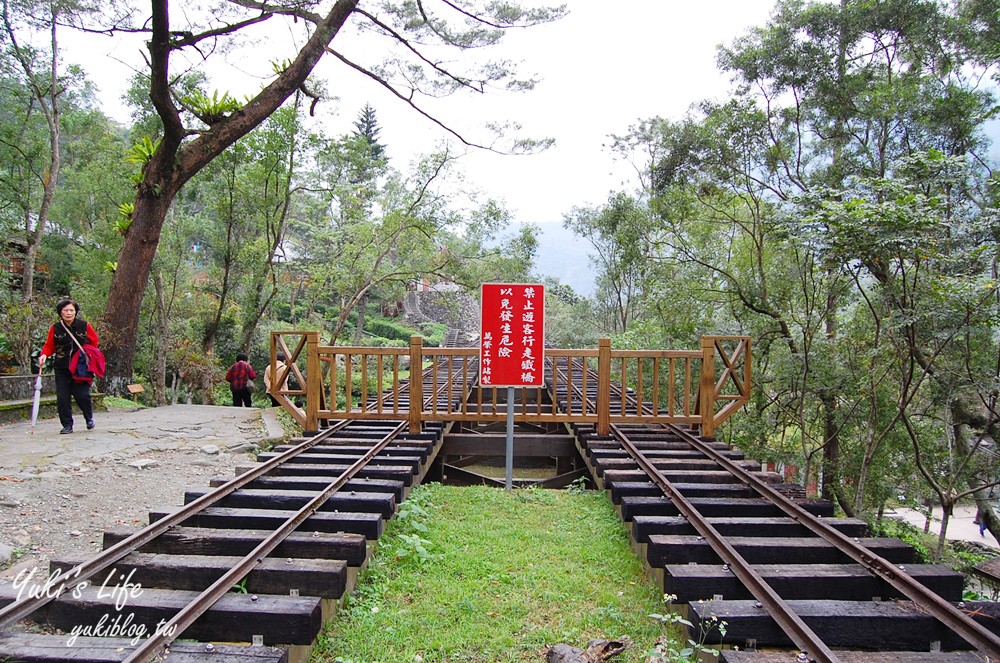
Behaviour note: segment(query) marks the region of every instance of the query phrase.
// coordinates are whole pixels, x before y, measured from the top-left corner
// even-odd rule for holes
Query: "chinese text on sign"
[[[543,382],[544,336],[544,286],[536,284],[483,284],[482,289],[482,302],[480,372],[480,380],[483,385],[502,386],[541,386]]]

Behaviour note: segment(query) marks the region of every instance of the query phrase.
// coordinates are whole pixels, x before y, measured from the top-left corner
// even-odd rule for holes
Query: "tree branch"
[[[458,139],[462,144],[496,153],[503,153],[491,147],[472,142],[446,124],[418,106],[411,97],[405,96],[390,83],[369,70],[349,60],[334,49],[327,46],[326,50],[343,63],[379,84],[399,99],[408,105],[416,112]]]

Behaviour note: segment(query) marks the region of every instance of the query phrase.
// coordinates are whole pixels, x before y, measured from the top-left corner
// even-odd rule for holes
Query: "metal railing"
[[[277,352],[287,356],[286,365],[276,373],[270,393],[306,431],[317,431],[322,421],[352,419],[395,420],[408,422],[411,431],[417,432],[426,421],[504,421],[511,406],[516,422],[594,423],[599,433],[607,434],[616,423],[652,423],[697,426],[703,436],[713,436],[715,428],[748,402],[751,386],[751,341],[747,336],[703,336],[699,350],[614,350],[609,339],[601,339],[596,349],[546,349],[546,386],[515,389],[515,403],[506,403],[506,389],[483,386],[477,381],[479,348],[425,347],[420,336],[413,336],[408,347],[387,348],[321,345],[318,331],[276,331],[271,334],[271,366],[274,371]],[[578,395],[561,407],[549,396],[564,390]],[[627,389],[631,399],[621,398],[620,389]],[[424,399],[424,388],[436,396]],[[409,379],[419,371],[422,379]],[[634,400],[642,407],[625,404]],[[578,389],[568,389],[572,381]]]

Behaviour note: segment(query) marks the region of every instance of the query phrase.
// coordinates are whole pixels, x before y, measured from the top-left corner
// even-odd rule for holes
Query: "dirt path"
[[[81,426],[72,434],[60,436],[58,420],[40,420],[33,429],[27,422],[0,426],[0,563],[8,568],[0,574],[0,582],[9,582],[19,570],[35,566],[45,571],[48,559],[69,552],[100,551],[102,531],[117,524],[144,525],[150,509],[182,505],[185,488],[206,488],[213,477],[233,478],[236,465],[252,461],[254,450],[263,443],[280,441],[284,433],[273,412],[260,409],[189,405],[158,408],[116,409],[96,413],[96,428],[90,432]]]

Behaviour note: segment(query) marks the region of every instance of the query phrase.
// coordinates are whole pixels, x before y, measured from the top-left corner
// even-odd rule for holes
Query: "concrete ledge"
[[[264,408],[261,412],[261,419],[267,431],[265,439],[273,445],[281,443],[285,437],[285,432],[284,428],[278,419],[277,413],[280,408]]]
[[[0,424],[10,423],[30,420],[33,398],[16,400],[0,401]],[[40,399],[38,419],[54,418],[58,417],[55,395],[43,395]],[[92,397],[95,411],[107,411],[104,402],[105,393],[92,393]]]

